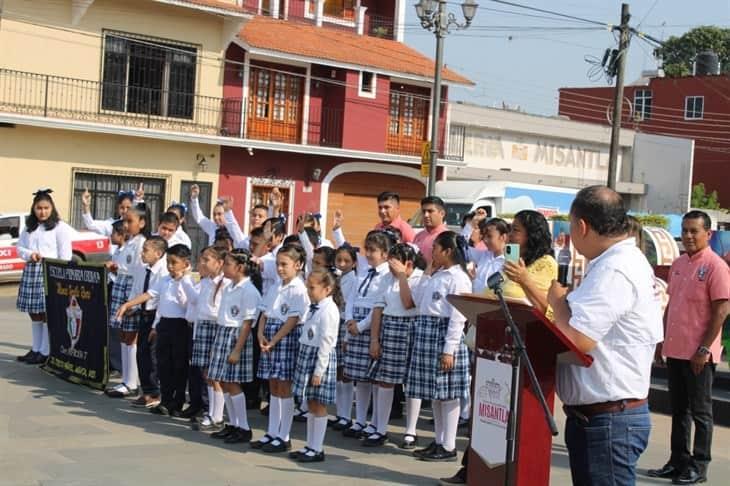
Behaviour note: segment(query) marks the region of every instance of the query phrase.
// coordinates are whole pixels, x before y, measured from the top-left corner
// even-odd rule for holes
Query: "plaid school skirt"
[[[27,262],[24,267],[18,292],[16,304],[16,309],[22,312],[36,314],[46,312],[45,301],[45,289],[42,263]]]
[[[341,319],[338,331],[338,335],[336,345],[336,353],[338,366],[340,367],[344,365],[344,353],[342,348],[347,332],[346,325],[346,321],[343,319]]]
[[[261,353],[257,375],[258,379],[274,379],[284,381],[290,381],[293,379],[299,345],[299,339],[301,332],[301,325],[298,324],[292,331],[275,345],[269,353]],[[284,324],[283,322],[275,319],[267,318],[264,330],[264,335],[267,341],[270,341]]]
[[[211,353],[218,328],[219,327],[216,321],[200,320],[195,323],[194,330],[191,358],[191,366],[202,368],[206,368],[210,365]]]
[[[344,376],[348,379],[354,381],[369,381],[369,371],[372,361],[369,354],[370,338],[370,330],[367,330],[355,336],[349,335],[344,359]],[[363,307],[355,307],[353,310],[353,320],[359,321],[366,317],[370,309]]]
[[[311,400],[327,405],[334,404],[336,399],[337,363],[336,353],[333,349],[330,353],[328,365],[321,379],[320,385],[316,387],[310,385],[310,380],[316,365],[318,349],[320,348],[313,346],[301,344],[298,351],[294,377],[292,387],[292,395],[298,405]]]
[[[110,301],[109,318],[109,325],[113,328],[118,328],[122,331],[129,332],[137,332],[139,328],[141,316],[137,313],[128,316],[124,316],[121,321],[114,318],[119,307],[130,299],[134,280],[132,275],[124,274],[126,275],[118,275],[113,283]]]
[[[411,335],[415,316],[399,316],[383,315],[380,337],[381,355],[377,367],[371,377],[372,381],[391,384],[401,384],[405,383],[411,344]]]
[[[237,341],[242,328],[218,326],[214,341],[212,346],[208,368],[208,378],[215,381],[230,383],[247,383],[253,381],[253,348],[251,335],[248,336],[241,353],[240,360],[234,365],[227,362],[228,357],[235,347]]]
[[[440,360],[450,319],[447,318],[420,315],[415,318],[413,332],[413,347],[408,369],[405,387],[405,393],[408,398],[416,398],[434,400],[447,400],[467,398],[470,384],[468,352],[462,337],[454,353],[454,368],[447,373],[440,370]]]

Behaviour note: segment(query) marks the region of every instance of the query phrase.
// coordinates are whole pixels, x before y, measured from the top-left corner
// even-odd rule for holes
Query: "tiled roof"
[[[223,12],[227,12],[236,16],[250,15],[252,14],[251,10],[231,2],[226,2],[222,0],[154,0],[160,3],[172,4],[173,5],[188,6],[194,8],[198,7],[204,9],[216,10]]]
[[[401,42],[369,36],[334,28],[320,27],[302,22],[277,20],[262,16],[256,16],[245,24],[239,35],[240,39],[250,47],[323,60],[323,64],[329,61],[355,65],[390,72],[433,78],[434,61]],[[466,85],[474,85],[472,81],[447,68],[443,69],[443,79],[449,82]]]

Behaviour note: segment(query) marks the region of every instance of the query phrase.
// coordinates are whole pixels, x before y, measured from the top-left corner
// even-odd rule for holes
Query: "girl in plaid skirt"
[[[144,203],[139,203],[126,211],[123,226],[127,239],[112,261],[107,263],[107,268],[116,275],[112,288],[110,303],[110,316],[116,316],[118,308],[133,297],[132,290],[134,283],[134,275],[144,275],[145,269],[141,256],[144,243],[150,232],[150,217],[149,210]],[[121,319],[114,319],[110,320],[111,327],[119,329],[121,345],[122,370],[122,382],[115,387],[106,390],[107,395],[114,398],[126,397],[137,394],[139,382],[137,360],[137,334],[139,329],[140,315],[136,312],[131,310]]]
[[[365,240],[365,254],[370,267],[366,274],[359,282],[355,291],[348,299],[346,307],[347,328],[344,373],[345,378],[357,382],[356,393],[356,422],[349,428],[343,431],[344,436],[356,438],[367,437],[376,432],[376,426],[367,424],[367,412],[373,392],[369,376],[372,363],[370,356],[370,328],[374,319],[379,319],[380,312],[374,312],[373,307],[385,290],[389,268],[387,260],[389,250],[394,243],[391,236],[380,230],[375,230],[368,233]],[[373,418],[377,417],[377,397],[373,405]]]
[[[72,260],[72,239],[73,229],[61,220],[51,197],[52,189],[40,189],[34,193],[30,212],[25,221],[25,225],[20,234],[16,247],[18,255],[25,262],[18,293],[16,306],[19,311],[28,313],[31,319],[32,341],[31,349],[24,355],[16,359],[29,364],[44,364],[50,352],[49,334],[46,319],[43,267],[42,258],[53,258],[65,260]]]
[[[394,386],[404,384],[407,369],[413,323],[416,312],[415,306],[409,291],[401,292],[401,286],[410,288],[416,285],[421,278],[425,265],[422,259],[410,245],[401,243],[390,249],[389,256],[390,275],[387,277],[386,290],[375,303],[375,308],[383,310],[381,321],[374,320],[371,332],[370,356],[379,362],[371,378],[378,388],[377,399],[377,431],[365,439],[363,446],[375,447],[383,445],[387,440],[387,431],[394,395]],[[416,441],[416,424],[420,408],[420,400],[412,398],[407,401],[407,427],[402,448],[414,448]]]
[[[307,311],[309,304],[306,287],[300,275],[304,270],[306,254],[300,246],[285,245],[277,252],[276,263],[280,284],[270,288],[265,297],[262,307],[263,311],[258,324],[258,335],[261,351],[258,373],[259,378],[269,380],[270,396],[268,429],[266,434],[251,446],[266,452],[282,452],[291,449],[290,432],[294,414],[294,401],[291,394],[291,387],[302,320]]]
[[[318,269],[311,272],[307,280],[307,290],[311,303],[306,321],[302,327],[292,392],[297,402],[308,401],[307,434],[307,446],[289,455],[300,462],[320,462],[324,460],[323,444],[327,426],[327,405],[335,403],[337,361],[335,352],[340,313],[338,305],[341,301],[337,279],[333,271]]]
[[[341,431],[348,428],[352,425],[351,416],[354,390],[353,382],[344,377],[344,354],[345,340],[347,331],[344,318],[346,298],[354,293],[358,282],[356,271],[357,259],[357,254],[354,248],[347,243],[336,250],[335,257],[335,265],[340,274],[339,282],[343,301],[340,305],[340,311],[341,315],[336,348],[337,364],[336,409],[336,419],[330,423],[334,430]]]
[[[437,236],[433,245],[431,269],[426,271],[413,293],[413,299],[418,310],[413,336],[413,346],[406,381],[405,391],[408,398],[431,399],[435,426],[435,440],[426,448],[414,451],[415,456],[426,461],[456,461],[455,444],[460,411],[459,400],[466,397],[470,384],[468,356],[463,334],[466,318],[445,299],[449,294],[471,293],[471,281],[466,271],[468,246],[464,238],[451,231],[447,231]]]
[[[222,439],[227,443],[250,442],[251,432],[247,417],[246,400],[241,384],[253,381],[253,348],[251,334],[252,327],[258,316],[261,299],[260,289],[261,279],[258,268],[247,250],[234,250],[225,257],[222,274],[232,282],[222,292],[217,319],[218,329],[212,346],[208,374],[210,380],[221,382],[229,423],[221,430],[212,434],[213,438]]]
[[[223,422],[224,396],[220,382],[209,379],[207,375],[207,370],[210,363],[212,347],[218,330],[217,318],[224,289],[230,284],[230,280],[225,277],[222,270],[226,254],[225,250],[211,246],[204,249],[201,254],[198,263],[198,268],[201,278],[194,322],[192,351],[190,365],[194,368],[193,373],[198,372],[207,380],[208,406],[208,411],[197,426],[199,430],[208,431],[221,429]]]

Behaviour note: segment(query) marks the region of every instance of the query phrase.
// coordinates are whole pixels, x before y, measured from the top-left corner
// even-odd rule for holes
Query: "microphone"
[[[501,272],[496,272],[487,278],[487,287],[491,290],[496,292],[501,286],[504,281],[504,278]]]

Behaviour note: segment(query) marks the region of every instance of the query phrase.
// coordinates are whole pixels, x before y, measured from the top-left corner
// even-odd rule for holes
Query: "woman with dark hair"
[[[558,267],[553,255],[551,234],[547,220],[541,213],[533,210],[522,210],[516,214],[513,220],[509,237],[511,243],[520,245],[520,258],[518,262],[506,262],[503,268],[503,272],[508,279],[504,285],[504,296],[518,298],[526,298],[532,305],[543,313],[548,312],[547,294],[553,280],[557,279]]]
[[[72,260],[72,228],[60,220],[56,207],[50,195],[52,189],[40,189],[35,192],[29,215],[26,217],[25,226],[20,233],[16,248],[19,256],[25,263],[19,288],[16,305],[18,310],[29,314],[32,324],[32,346],[30,351],[17,359],[28,364],[43,364],[49,356],[49,336],[46,322],[44,284],[42,265],[42,259],[51,258]]]

